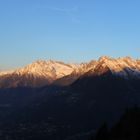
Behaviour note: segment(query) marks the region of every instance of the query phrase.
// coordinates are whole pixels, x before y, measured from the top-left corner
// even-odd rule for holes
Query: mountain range
[[[75,64],[66,64],[62,62],[49,60],[50,61],[37,61],[23,68],[7,72],[0,72],[0,139],[5,140],[9,139],[14,140],[24,139],[29,140],[89,140],[89,136],[95,136],[98,129],[106,122],[110,128],[117,122],[127,109],[136,106],[140,107],[140,60],[133,59],[129,57],[119,58],[116,59],[105,56],[99,58],[99,60],[93,60],[87,63]],[[138,134],[140,133],[139,129],[136,129]]]
[[[114,75],[128,79],[130,78],[139,79],[140,77],[140,60],[136,60],[129,57],[119,58],[115,59],[105,56],[99,58],[99,60],[93,60],[87,63],[75,64],[66,64],[62,62],[58,61],[51,61],[53,60],[46,61],[40,60],[33,63],[22,68],[14,70],[8,71],[0,72],[0,86],[1,88],[22,87],[42,87],[48,85],[57,85],[66,86],[71,84],[80,78],[89,75],[100,75],[108,71],[110,71],[112,75]]]

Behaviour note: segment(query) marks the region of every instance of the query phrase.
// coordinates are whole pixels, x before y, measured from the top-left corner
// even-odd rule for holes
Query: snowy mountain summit
[[[0,72],[0,86],[1,88],[20,87],[39,87],[47,85],[50,85],[54,83],[59,85],[60,82],[61,84],[62,85],[67,85],[75,82],[78,78],[89,75],[87,76],[97,75],[99,76],[107,72],[109,72],[113,75],[118,76],[120,76],[127,79],[132,78],[136,78],[140,79],[140,60],[136,60],[129,57],[119,58],[116,59],[105,56],[102,57],[98,59],[100,60],[93,60],[88,63],[74,64],[66,64],[62,62],[56,61],[51,60],[45,61],[40,60],[33,63],[22,68],[16,70],[4,72]]]
[[[130,78],[128,77],[139,78],[140,76],[140,64],[138,62],[140,61],[130,58],[131,57],[118,58],[116,59],[108,57],[104,56],[106,57],[101,57],[98,61],[96,66],[95,67],[94,72],[95,74],[99,74],[99,75],[103,73],[104,73],[105,69],[106,71],[110,71],[113,75],[123,76],[121,77]]]

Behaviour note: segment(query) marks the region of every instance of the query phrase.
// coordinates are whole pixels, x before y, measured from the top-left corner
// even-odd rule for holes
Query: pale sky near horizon
[[[32,62],[38,59],[42,59],[44,60],[51,59],[58,60],[66,62],[77,62],[88,61],[92,59],[96,59],[103,55],[107,55],[112,57],[116,57],[129,56],[136,58],[140,58],[140,0],[0,0],[0,70],[5,69],[10,69],[23,66]]]

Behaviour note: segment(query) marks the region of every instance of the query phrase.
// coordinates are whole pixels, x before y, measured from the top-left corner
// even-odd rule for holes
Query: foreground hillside
[[[135,106],[134,108],[129,109],[128,108],[125,112],[121,117],[119,121],[114,125],[113,126],[110,130],[108,126],[105,122],[102,126],[101,126],[97,132],[96,136],[92,136],[88,139],[91,140],[139,140],[140,138],[140,127],[139,129],[140,123],[140,108],[139,108]]]

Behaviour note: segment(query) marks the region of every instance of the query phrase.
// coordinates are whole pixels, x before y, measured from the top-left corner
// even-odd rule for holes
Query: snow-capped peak
[[[34,86],[32,87],[44,86],[50,84],[56,80],[64,77],[65,76],[69,75],[76,69],[76,65],[65,64],[65,63],[57,61],[48,60],[48,61],[39,60],[34,62],[33,63],[28,65],[23,68],[18,69],[14,71],[11,73],[0,74],[0,87],[5,87],[5,85],[9,87],[13,87],[14,84],[14,87],[21,86]]]
[[[101,75],[110,71],[112,75],[119,76],[126,78],[139,78],[140,80],[140,60],[136,60],[129,57],[119,58],[115,59],[107,56],[104,56],[99,58],[99,60],[95,61],[93,60],[88,63],[74,64],[66,64],[62,62],[58,61],[48,60],[49,61],[39,60],[34,62],[22,68],[13,71],[1,72],[0,73],[0,87],[5,87],[30,86],[35,87],[42,86],[54,83],[55,81],[59,81],[57,82],[58,84],[60,79],[61,83],[69,83],[73,82],[79,78],[79,77],[97,75]],[[70,80],[71,82],[67,81]]]
[[[140,66],[137,61],[129,57],[119,58],[116,59],[105,56],[100,58],[98,59],[100,60],[98,60],[96,65],[94,71],[91,72],[97,75],[100,75],[107,72],[108,71],[110,71],[112,74],[120,76],[127,77],[127,78],[131,76],[131,77],[140,78]]]
[[[22,74],[20,75],[25,74],[32,74],[36,76],[39,76],[48,77],[54,80],[70,74],[73,72],[73,67],[72,69],[71,65],[66,64],[62,62],[54,61],[50,60],[48,61],[44,61],[40,60],[35,62],[34,62],[31,64],[21,69],[16,70],[15,73]]]
[[[108,56],[103,56],[99,58],[98,61],[100,62],[105,61],[109,61],[107,60],[112,59]]]

